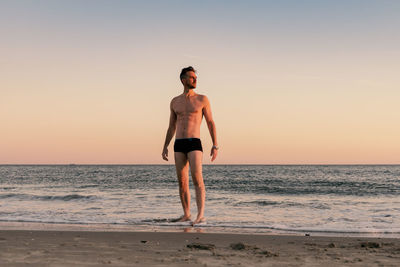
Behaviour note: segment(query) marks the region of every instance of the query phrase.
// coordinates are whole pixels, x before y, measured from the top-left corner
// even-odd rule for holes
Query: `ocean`
[[[400,237],[400,165],[203,165],[203,173],[206,189],[206,201],[205,214],[207,222],[196,227],[211,232],[243,232],[296,234]],[[169,219],[179,217],[182,213],[174,165],[0,165],[0,226],[38,224],[45,228],[55,224],[89,227],[113,226],[117,229],[153,229],[169,231],[187,227],[189,223],[170,223]],[[193,183],[190,187],[192,196],[191,207],[193,220],[197,212]]]

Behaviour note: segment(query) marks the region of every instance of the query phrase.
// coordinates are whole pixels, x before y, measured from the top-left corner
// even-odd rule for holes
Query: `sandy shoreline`
[[[165,232],[111,232],[89,231],[42,231],[20,230],[0,230],[0,265],[13,266],[94,266],[104,265],[113,266],[239,266],[319,266],[323,265],[332,266],[397,266],[400,261],[400,239],[384,238],[296,236],[241,234],[183,233]]]

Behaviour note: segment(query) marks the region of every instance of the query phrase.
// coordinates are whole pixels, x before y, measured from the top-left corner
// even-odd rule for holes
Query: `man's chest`
[[[177,115],[183,115],[201,113],[202,111],[203,105],[201,102],[194,100],[190,100],[184,99],[186,100],[181,100],[176,102],[173,107],[174,111]]]

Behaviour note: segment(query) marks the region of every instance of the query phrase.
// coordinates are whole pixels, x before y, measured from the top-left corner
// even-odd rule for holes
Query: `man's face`
[[[190,71],[186,73],[184,80],[184,86],[185,84],[188,88],[192,89],[196,88],[197,82],[197,78],[196,74],[192,71]]]

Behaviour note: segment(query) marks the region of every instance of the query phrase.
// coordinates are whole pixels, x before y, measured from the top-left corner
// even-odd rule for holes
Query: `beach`
[[[400,261],[400,251],[399,182],[400,166],[380,166],[376,165],[356,166],[304,166],[236,165],[204,166],[206,188],[206,223],[191,227],[189,222],[175,223],[170,219],[179,217],[182,211],[178,195],[174,166],[148,165],[76,165],[72,166],[60,165],[5,165],[0,167],[0,266],[242,266],[397,266]],[[192,212],[196,212],[195,201],[192,193]]]
[[[399,121],[400,48],[400,1],[297,1],[154,1],[64,1],[0,0],[1,65],[0,94],[1,127],[0,142],[0,266],[239,266],[400,266],[400,126],[394,122]]]
[[[400,261],[400,239],[387,238],[343,237],[332,237],[301,235],[230,234],[226,233],[202,233],[196,228],[186,228],[187,232],[127,232],[105,231],[15,230],[0,230],[0,265],[5,266],[98,266],[102,265],[113,266],[325,266],[397,266]]]

